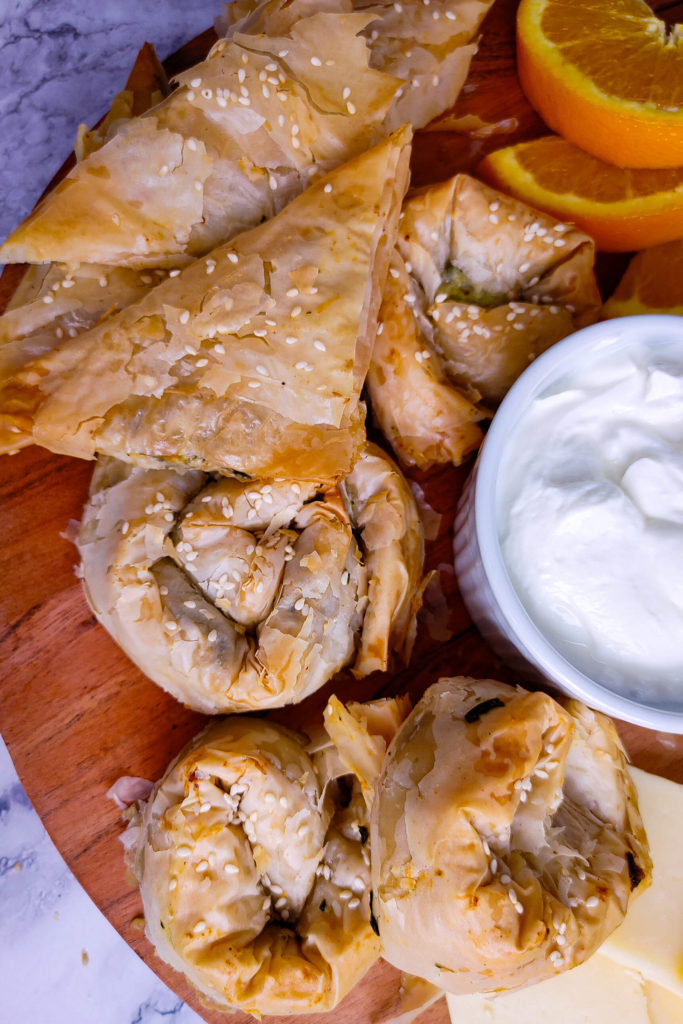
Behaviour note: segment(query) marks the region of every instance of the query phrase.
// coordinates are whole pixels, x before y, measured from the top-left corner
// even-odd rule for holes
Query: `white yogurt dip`
[[[568,373],[533,400],[522,415],[501,459],[496,496],[496,516],[503,560],[512,583],[531,619],[566,660],[591,678],[629,697],[666,702],[683,697],[683,344],[658,345],[655,338],[642,338],[637,344],[604,353]]]

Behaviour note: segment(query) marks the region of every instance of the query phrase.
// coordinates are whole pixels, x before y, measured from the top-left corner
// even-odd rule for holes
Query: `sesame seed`
[[[187,148],[191,151],[197,151],[197,141],[193,138],[189,138],[186,142]]]
[[[358,897],[354,897],[349,900],[348,904],[348,908],[351,910],[355,909],[360,906],[360,900]]]
[[[349,100],[346,105],[347,111],[350,115],[355,115],[356,113],[356,108],[354,104]]]
[[[212,274],[216,267],[216,261],[212,259],[208,259],[206,262],[205,267],[207,274]]]
[[[193,90],[188,90],[187,94],[187,99],[189,102],[193,102],[195,98],[195,94]]]
[[[519,269],[520,273],[524,273],[528,271],[530,267],[530,263],[526,262],[520,265]]]
[[[489,222],[493,224],[498,224],[498,218],[496,214],[495,213],[491,213],[488,217]]]
[[[226,863],[223,869],[224,873],[232,875],[239,873],[239,869],[238,865],[230,863]]]
[[[305,599],[302,597],[296,601],[294,605],[294,609],[298,611],[302,610],[305,604]]]
[[[328,183],[324,187],[323,191],[328,194],[332,192],[332,185]]]
[[[322,66],[322,62],[319,57],[314,56],[310,58],[310,63],[315,67],[320,67]]]
[[[195,364],[197,368],[202,368],[208,365],[208,359],[206,358],[201,358],[197,360],[196,364]]]
[[[159,176],[163,177],[167,176],[169,172],[169,166],[165,164],[160,167],[159,172],[158,171]]]
[[[180,273],[180,269],[174,269],[170,271],[169,272],[169,277],[172,278],[178,277]]]
[[[290,317],[294,318],[298,317],[302,311],[302,307],[299,305],[295,305],[292,309],[290,313]]]
[[[199,920],[194,926],[192,930],[194,934],[199,934],[205,931],[207,926],[205,921]]]
[[[190,846],[186,844],[182,844],[177,847],[177,852],[179,856],[183,857],[191,855],[192,850]]]
[[[48,294],[43,297],[43,303],[48,304],[53,303],[54,301],[54,295],[50,294]]]
[[[402,13],[403,9],[403,7],[401,3],[396,0],[393,5],[394,9],[397,13]]]
[[[593,908],[599,905],[599,899],[595,896],[590,896],[585,902],[585,906],[588,908]]]
[[[189,320],[190,314],[188,310],[183,310],[179,315],[179,321],[183,324],[187,324]]]
[[[286,291],[287,298],[288,297],[294,297],[298,296],[299,292],[298,288],[294,287],[293,287]]]
[[[252,389],[255,389],[260,387],[260,382],[251,380],[253,381],[248,381],[248,387]]]
[[[161,585],[159,589],[160,594],[163,596],[167,596],[168,594],[168,587],[165,585]]]
[[[267,376],[268,374],[267,369],[262,365],[260,364],[256,366],[256,372],[263,376]]]
[[[209,864],[207,860],[203,858],[196,866],[196,872],[206,872],[209,868]]]
[[[342,94],[342,98],[345,100],[349,99],[351,94],[351,89],[347,86],[343,88]]]
[[[326,351],[326,347],[323,342],[319,340],[315,340],[314,343],[314,347],[318,350],[323,352]]]
[[[246,96],[239,96],[238,101],[241,105],[246,106],[250,106],[250,99]]]
[[[177,887],[177,879],[174,877],[170,879],[168,887],[170,891],[174,891]]]

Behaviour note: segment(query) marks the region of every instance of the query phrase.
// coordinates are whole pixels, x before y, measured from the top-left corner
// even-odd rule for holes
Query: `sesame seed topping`
[[[187,148],[191,151],[197,151],[197,141],[193,138],[189,138],[186,142]]]
[[[266,337],[267,333],[266,329],[261,328],[253,330],[253,333],[255,337],[262,338]]]
[[[285,343],[289,345],[295,344],[298,341],[297,337],[293,336],[287,336],[285,339]]]
[[[188,310],[183,310],[179,315],[179,321],[183,324],[187,324],[189,320],[190,314]]]
[[[268,374],[266,367],[261,364],[260,364],[256,366],[256,372],[263,376],[267,376]]]
[[[293,287],[289,289],[288,289],[286,293],[287,297],[294,297],[298,296],[299,292],[298,288],[294,287]]]
[[[590,896],[585,902],[585,906],[588,908],[593,908],[599,905],[599,899],[595,896]]]
[[[299,305],[295,305],[292,309],[290,313],[290,317],[294,318],[298,317],[302,311],[302,307]]]
[[[354,104],[349,100],[346,105],[347,111],[350,115],[355,115],[356,113],[356,108]]]
[[[169,273],[169,277],[172,278],[179,276],[181,270],[177,269],[172,269]]]
[[[357,897],[352,897],[348,903],[348,909],[353,910],[360,906],[360,899]]]
[[[314,347],[318,350],[323,352],[326,351],[326,347],[323,342],[319,340],[315,340],[314,343]]]
[[[332,185],[328,183],[324,187],[323,191],[328,194],[332,192]]]
[[[192,930],[194,934],[199,934],[205,931],[207,926],[205,921],[199,920],[194,926]]]
[[[351,94],[351,89],[347,86],[343,88],[342,94],[342,98],[345,100],[349,99]]]
[[[212,259],[208,259],[206,262],[205,267],[207,274],[212,274],[216,267],[216,261]]]
[[[43,297],[43,303],[48,304],[54,302],[54,295],[50,294],[48,294]]]
[[[319,57],[314,56],[310,58],[310,64],[316,67],[320,67],[322,66],[322,62]]]
[[[252,389],[255,389],[260,387],[260,382],[251,380],[253,381],[248,381],[248,387]]]
[[[233,264],[237,263],[239,258],[237,254],[233,252],[228,252],[227,257]]]

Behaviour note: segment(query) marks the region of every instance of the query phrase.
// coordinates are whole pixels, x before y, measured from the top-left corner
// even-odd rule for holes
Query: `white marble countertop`
[[[0,1020],[12,1024],[144,1024],[170,1019],[181,1024],[200,1024],[200,1018],[165,987],[120,938],[77,883],[50,840],[25,795],[4,744],[0,743]],[[220,10],[221,0],[195,0],[191,3],[163,0],[0,0],[0,196],[0,238],[4,238],[29,210],[70,151],[79,121],[94,124],[108,107],[110,98],[123,86],[136,51],[145,40],[154,44],[161,59],[211,25]]]

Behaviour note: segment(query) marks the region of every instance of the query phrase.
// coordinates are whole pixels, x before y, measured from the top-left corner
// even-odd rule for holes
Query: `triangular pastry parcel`
[[[87,458],[103,453],[150,466],[172,463],[231,474],[329,479],[348,471],[364,439],[363,411],[358,400],[369,363],[379,304],[408,175],[410,130],[404,127],[384,143],[327,175],[272,219],[198,260],[107,321],[26,365],[0,389],[0,424],[57,452]]]
[[[81,161],[0,248],[0,262],[46,262],[122,264],[135,267],[176,267],[272,216],[319,175],[380,141],[405,122],[419,127],[453,103],[465,79],[475,47],[469,43],[491,2],[486,0],[436,0],[428,8],[419,0],[365,6],[358,0],[268,0],[228,30],[230,34],[215,45],[206,60],[178,77],[178,87],[158,106],[125,124],[107,144]]]

